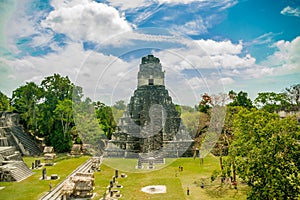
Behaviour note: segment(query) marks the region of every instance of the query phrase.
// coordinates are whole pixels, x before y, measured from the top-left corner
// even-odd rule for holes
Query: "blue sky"
[[[261,1],[257,0],[150,0],[134,0],[130,1],[118,0],[100,0],[96,1],[82,0],[49,0],[45,1],[31,0],[14,1],[4,0],[0,3],[0,79],[0,90],[9,96],[18,87],[26,82],[32,81],[39,83],[46,76],[58,73],[69,78],[78,85],[83,87],[85,95],[109,104],[121,99],[128,101],[136,86],[136,79],[141,56],[151,53],[160,58],[166,74],[166,86],[176,103],[192,105],[196,105],[202,94],[206,92],[210,94],[222,92],[227,92],[232,89],[238,92],[242,90],[248,92],[252,99],[256,98],[257,93],[270,91],[281,92],[287,87],[300,82],[300,0]]]

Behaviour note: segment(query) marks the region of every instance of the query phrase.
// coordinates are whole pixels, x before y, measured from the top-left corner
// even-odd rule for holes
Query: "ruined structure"
[[[64,182],[61,192],[62,199],[71,199],[82,198],[89,199],[92,197],[94,188],[94,177],[93,173],[87,173],[77,172],[74,176],[70,177],[66,182]]]
[[[0,146],[13,146],[23,155],[40,155],[41,151],[38,145],[37,144],[29,134],[25,133],[22,127],[19,123],[19,114],[15,113],[7,112],[0,112]]]
[[[181,121],[180,115],[177,111],[171,97],[169,95],[168,91],[165,87],[165,73],[162,69],[162,66],[159,59],[151,55],[149,55],[142,58],[142,61],[139,67],[138,78],[138,84],[123,116],[119,121],[117,130],[113,133],[112,138],[108,143],[108,146],[105,152],[108,157],[142,157],[146,158],[153,157],[178,157],[183,155],[189,148],[193,141],[183,125]]]
[[[56,154],[54,152],[54,148],[51,146],[45,146],[43,151],[44,155],[44,159],[46,167],[47,166],[52,166],[54,164],[54,160],[56,156]]]
[[[21,155],[36,155],[40,153],[40,150],[33,140],[31,139],[29,135],[25,133],[19,123],[19,115],[14,113],[8,112],[0,112],[0,181],[20,181],[32,175],[31,171],[26,165],[23,161]]]

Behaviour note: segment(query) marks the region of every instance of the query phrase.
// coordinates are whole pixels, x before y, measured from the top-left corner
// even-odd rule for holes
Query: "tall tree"
[[[82,88],[74,85],[67,76],[63,77],[58,74],[53,74],[55,75],[47,77],[41,82],[41,86],[44,90],[44,94],[45,98],[43,103],[40,105],[41,115],[39,126],[41,134],[46,137],[46,144],[49,145],[54,146],[57,151],[69,151],[72,141],[73,136],[72,133],[76,133],[74,126],[75,126],[73,115],[72,100],[77,102],[81,102],[82,92]]]
[[[65,99],[63,100],[58,102],[58,103],[54,111],[55,117],[55,118],[61,122],[61,126],[64,136],[69,133],[70,133],[72,125],[74,126],[73,114],[72,105],[72,101],[69,99]]]
[[[229,103],[228,106],[239,106],[244,107],[248,109],[252,108],[254,107],[250,98],[248,98],[248,94],[246,92],[240,91],[237,95],[234,91],[230,91],[229,93],[229,97],[234,100],[232,101],[234,102]]]
[[[116,123],[113,116],[112,109],[108,106],[105,105],[105,104],[98,101],[95,105],[96,112],[96,116],[99,122],[101,128],[104,132],[109,140],[110,139],[111,139],[112,134],[116,127]]]
[[[72,100],[80,101],[82,96],[82,88],[76,86],[71,82],[67,76],[63,77],[58,74],[53,74],[55,75],[47,77],[41,82],[41,86],[44,90],[45,101],[44,102],[41,106],[42,117],[41,120],[41,127],[40,127],[42,132],[47,135],[48,134],[53,130],[57,129],[59,125],[55,124],[56,120],[53,115],[56,108],[60,101],[64,101],[65,99]]]
[[[10,99],[4,94],[0,91],[0,111],[6,111],[10,110]]]
[[[250,110],[243,109],[236,117],[234,124],[234,133],[235,139],[230,148],[230,155],[235,161],[237,168],[238,175],[252,188],[248,195],[248,199],[257,199],[258,196],[261,199],[299,199],[300,195],[300,181],[299,177],[300,169],[300,162],[299,158],[300,150],[299,140],[300,136],[300,130],[298,122],[295,117],[288,117],[284,119],[280,119],[278,115],[261,110]]]
[[[43,96],[43,90],[33,82],[27,82],[25,85],[18,88],[14,91],[13,92],[12,96],[12,100],[11,102],[15,112],[21,113],[20,114],[20,118],[21,122],[27,130],[31,130],[35,132],[37,128],[37,123],[39,111],[38,106],[38,104],[41,100]]]

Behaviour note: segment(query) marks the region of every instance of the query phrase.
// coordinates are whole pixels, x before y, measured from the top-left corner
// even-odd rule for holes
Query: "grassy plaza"
[[[202,199],[246,199],[247,186],[239,182],[238,189],[235,189],[227,183],[221,185],[218,179],[213,182],[210,181],[210,177],[213,171],[219,168],[219,157],[207,156],[204,160],[204,164],[200,164],[200,159],[186,158],[181,158],[174,160],[166,159],[166,164],[159,169],[154,168],[153,170],[143,169],[139,173],[135,168],[136,160],[132,159],[104,159],[104,163],[100,167],[100,171],[94,173],[95,177],[95,195],[93,199],[100,199],[106,191],[110,181],[114,175],[116,168],[120,173],[124,173],[128,176],[125,178],[118,178],[117,180],[123,187],[119,189],[122,196],[120,199],[176,199],[180,200],[185,199],[195,200]],[[15,200],[32,199],[38,199],[50,189],[49,185],[51,181],[53,188],[82,163],[88,159],[88,156],[78,157],[69,157],[61,155],[56,160],[55,166],[47,166],[47,175],[56,174],[61,178],[57,180],[40,180],[42,173],[42,168],[33,170],[34,175],[20,182],[1,182],[0,187],[4,187],[0,192],[1,199],[11,199]],[[167,188],[167,192],[162,194],[148,194],[141,191],[141,188],[149,185],[165,185]],[[23,159],[29,167],[34,160],[40,158],[26,157]],[[183,167],[183,171],[178,170],[179,165]],[[202,182],[204,183],[204,188],[199,187]],[[189,188],[189,195],[187,195],[187,188]],[[131,171],[130,169],[135,169]]]

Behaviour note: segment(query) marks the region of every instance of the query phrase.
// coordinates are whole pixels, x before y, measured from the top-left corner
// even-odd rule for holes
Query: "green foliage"
[[[76,102],[73,106],[74,113],[76,125],[76,134],[79,135],[83,143],[85,143],[89,144],[93,146],[99,145],[101,141],[101,139],[106,139],[106,135],[105,137],[103,130],[100,127],[99,122],[96,117],[95,108],[95,106],[92,101],[88,98],[81,102]]]
[[[72,144],[72,140],[78,140],[75,142],[80,142],[80,139],[77,134],[73,117],[72,100],[80,101],[82,96],[82,88],[76,86],[70,81],[68,77],[63,77],[58,74],[54,74],[53,76],[46,77],[41,83],[41,87],[32,82],[28,83],[18,88],[13,92],[11,104],[13,105],[14,111],[20,113],[20,122],[25,126],[26,130],[31,132],[40,137],[45,137],[47,146],[48,145],[54,146],[55,150],[59,152],[69,151]]]
[[[47,139],[51,141],[48,141],[54,148],[56,152],[66,152],[70,151],[70,150],[72,146],[72,140],[71,136],[69,132],[67,133],[63,133],[63,132],[59,130],[56,130],[52,132],[49,137],[49,138]]]
[[[277,93],[279,94],[272,92],[265,92],[261,93],[258,93],[258,97],[254,100],[254,102],[258,108],[260,108],[271,113],[280,111],[281,110],[290,110],[291,105],[290,104],[289,99],[286,93]]]
[[[193,111],[195,112],[186,112],[182,114],[181,115],[181,116],[183,123],[192,137],[194,138],[197,134],[199,128],[199,124],[200,118],[203,113],[197,112]]]
[[[65,134],[70,132],[71,126],[73,124],[74,124],[73,118],[72,101],[69,99],[65,99],[61,101],[59,100],[57,105],[54,111],[55,118],[59,120],[61,123],[62,132]]]
[[[10,101],[8,97],[0,91],[0,111],[9,111],[10,109]]]
[[[11,103],[14,108],[14,111],[20,113],[20,120],[21,122],[28,131],[32,131],[35,132],[37,128],[39,113],[40,111],[38,103],[40,102],[43,96],[43,90],[33,82],[29,82],[22,86],[13,91]]]
[[[233,102],[229,103],[228,106],[239,106],[249,109],[254,107],[250,98],[248,98],[248,94],[246,92],[240,91],[236,96],[236,93],[232,91],[230,91],[229,94],[230,98],[233,99]]]
[[[105,105],[105,104],[98,101],[95,106],[96,110],[96,116],[99,122],[101,128],[104,132],[108,139],[111,139],[112,134],[116,127],[116,123],[113,116],[112,109],[108,106]]]
[[[244,109],[237,116],[234,122],[234,130],[235,140],[231,146],[230,151],[231,158],[234,158],[237,168],[238,175],[247,182],[248,185],[251,186],[251,191],[248,195],[248,199],[255,199],[259,197],[262,199],[298,199],[300,195],[300,181],[299,177],[300,167],[300,162],[299,158],[300,150],[299,144],[300,132],[299,126],[295,117],[288,117],[284,119],[280,119],[278,115],[261,110],[253,110],[249,111]]]

